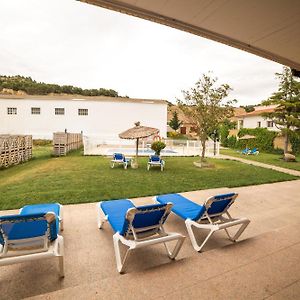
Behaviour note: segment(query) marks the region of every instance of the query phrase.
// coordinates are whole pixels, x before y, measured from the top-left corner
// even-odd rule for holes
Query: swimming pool
[[[116,148],[112,149],[108,149],[107,151],[107,155],[111,155],[114,153],[123,153],[133,155],[135,155],[136,151],[136,149],[134,148]],[[138,154],[141,155],[153,155],[155,152],[151,149],[138,149]],[[165,149],[161,151],[161,153],[162,155],[167,154],[177,154],[177,152],[173,150],[169,149]]]

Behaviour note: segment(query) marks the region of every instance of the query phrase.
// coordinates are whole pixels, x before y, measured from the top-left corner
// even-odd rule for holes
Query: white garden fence
[[[120,152],[131,156],[135,154],[135,140],[126,140],[112,137],[94,136],[83,136],[84,151],[84,155],[111,155],[116,152]],[[161,153],[162,156],[196,156],[201,154],[202,147],[200,142],[196,140],[175,140],[165,139],[163,140],[166,144],[166,147]],[[151,149],[151,140],[142,140],[139,144],[139,155],[143,156],[147,156],[154,153]],[[210,140],[206,144],[206,156],[211,157],[215,155],[219,155],[219,145],[218,141],[214,146],[214,141]]]

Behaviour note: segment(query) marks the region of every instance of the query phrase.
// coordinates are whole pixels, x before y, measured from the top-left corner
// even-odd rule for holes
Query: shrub
[[[300,152],[300,136],[295,133],[293,133],[290,137],[290,141],[292,149],[292,152],[295,154],[299,154]]]
[[[151,149],[154,150],[156,155],[160,155],[161,150],[165,148],[166,146],[166,144],[165,143],[160,141],[155,141],[157,142],[153,142],[151,145]]]
[[[33,145],[36,146],[51,146],[52,144],[52,140],[38,139],[34,139],[33,141]]]

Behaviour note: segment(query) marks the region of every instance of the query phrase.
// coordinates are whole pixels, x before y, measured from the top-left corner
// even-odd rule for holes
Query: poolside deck
[[[232,209],[233,215],[250,217],[251,221],[240,242],[233,244],[227,240],[224,232],[219,232],[209,241],[202,254],[195,252],[187,238],[176,261],[169,261],[161,245],[146,249],[138,249],[130,258],[126,274],[120,276],[116,270],[112,240],[112,231],[107,223],[101,231],[97,230],[95,204],[65,205],[64,209],[65,229],[63,233],[65,241],[65,278],[60,280],[57,273],[58,266],[53,259],[44,261],[24,263],[0,268],[0,290],[5,299],[18,299],[28,297],[39,299],[162,299],[192,299],[196,298],[207,299],[299,299],[300,291],[300,220],[299,216],[300,206],[300,180],[231,189],[241,194]],[[207,197],[217,193],[228,192],[226,188],[183,193],[190,198],[200,203]],[[187,235],[184,224],[179,218],[171,215],[166,225],[166,229],[180,232]],[[138,204],[151,203],[151,197],[133,200]],[[7,214],[13,211],[5,211],[0,214]]]

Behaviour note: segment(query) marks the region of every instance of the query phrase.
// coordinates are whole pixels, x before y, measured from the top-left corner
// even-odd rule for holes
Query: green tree
[[[168,125],[174,130],[177,131],[181,125],[183,123],[179,120],[177,111],[175,111],[174,110],[173,115],[172,119],[169,121]]]
[[[217,77],[211,77],[211,73],[207,74],[203,74],[201,78],[196,82],[195,86],[188,91],[183,91],[184,101],[178,100],[178,103],[183,110],[193,121],[196,125],[196,132],[200,140],[202,147],[201,158],[201,162],[205,161],[206,142],[210,134],[216,130],[224,119],[231,117],[233,114],[233,109],[232,104],[236,102],[236,100],[225,100],[231,89],[228,84],[223,84],[217,87],[215,85],[217,81]]]
[[[276,76],[280,79],[279,87],[278,91],[274,93],[269,99],[263,102],[264,105],[277,105],[273,112],[264,114],[264,117],[271,119],[274,123],[276,127],[280,129],[285,138],[284,153],[288,153],[288,147],[289,141],[294,132],[299,132],[300,128],[300,82],[295,79],[292,74],[291,69],[287,67],[283,67],[283,73],[276,73]]]
[[[231,120],[226,118],[223,122],[221,122],[218,130],[220,137],[220,139],[222,146],[227,147],[228,145],[228,136],[231,129],[235,129],[237,125],[237,122],[235,121],[231,121]]]

